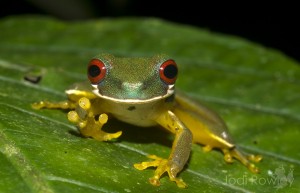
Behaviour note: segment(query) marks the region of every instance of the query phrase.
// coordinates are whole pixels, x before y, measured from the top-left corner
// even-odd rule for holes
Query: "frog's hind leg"
[[[259,173],[259,169],[251,162],[259,162],[262,160],[262,156],[260,155],[255,155],[251,154],[247,156],[243,155],[236,147],[231,148],[233,149],[220,149],[223,151],[224,155],[224,159],[227,163],[231,163],[233,162],[233,158],[235,158],[241,162],[244,165],[252,172],[255,173]]]

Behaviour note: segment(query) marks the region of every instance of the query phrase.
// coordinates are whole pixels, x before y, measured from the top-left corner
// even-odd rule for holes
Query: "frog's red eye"
[[[175,61],[170,59],[170,60],[165,61],[160,67],[159,72],[161,80],[167,84],[174,84],[176,80],[178,72],[178,69],[176,64]]]
[[[93,84],[97,84],[103,80],[106,74],[106,68],[104,64],[101,60],[97,59],[93,59],[89,62],[88,69],[88,77],[91,83]]]

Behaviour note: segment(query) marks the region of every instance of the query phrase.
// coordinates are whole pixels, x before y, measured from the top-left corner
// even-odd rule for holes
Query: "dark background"
[[[298,13],[297,7],[299,6],[280,2],[276,4],[272,1],[266,4],[245,1],[238,3],[235,2],[231,4],[225,3],[221,1],[206,1],[188,0],[174,1],[153,0],[149,1],[145,0],[26,0],[12,0],[8,1],[1,1],[0,14],[1,18],[12,15],[31,14],[35,14],[50,15],[57,18],[65,20],[81,20],[108,17],[135,16],[148,16],[161,18],[171,21],[200,27],[208,29],[212,31],[239,36],[271,48],[277,49],[300,62],[300,40],[300,31],[298,27],[300,23]]]

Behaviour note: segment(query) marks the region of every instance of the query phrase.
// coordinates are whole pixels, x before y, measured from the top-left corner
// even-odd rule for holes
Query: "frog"
[[[175,88],[175,84],[179,73],[178,66],[174,60],[165,54],[157,54],[150,57],[118,57],[108,53],[102,53],[91,59],[87,66],[87,74],[88,80],[82,83],[76,83],[69,89],[65,91],[68,99],[61,102],[40,101],[32,104],[33,109],[60,109],[69,110],[67,116],[69,121],[77,125],[77,127],[82,136],[92,138],[99,141],[112,141],[117,139],[122,135],[122,131],[111,133],[105,132],[102,128],[111,118],[140,127],[160,127],[170,132],[174,137],[169,158],[162,158],[156,155],[148,155],[148,160],[132,165],[138,170],[144,170],[150,167],[155,167],[154,175],[148,180],[152,185],[159,186],[161,177],[166,173],[170,180],[176,183],[179,188],[186,188],[187,184],[178,175],[185,167],[189,159],[192,148],[192,144],[200,144],[205,152],[217,149],[223,152],[225,162],[232,163],[235,159],[239,161],[249,169],[252,173],[260,173],[256,163],[262,160],[262,155],[246,154],[239,149],[234,143],[226,125],[222,118],[214,111]]]

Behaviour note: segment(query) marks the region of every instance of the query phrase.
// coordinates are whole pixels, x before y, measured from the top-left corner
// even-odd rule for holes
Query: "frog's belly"
[[[109,113],[119,120],[131,124],[144,127],[153,126],[157,125],[156,120],[158,116],[167,111],[168,107],[170,104],[165,102],[165,100],[162,100],[145,103],[128,103],[106,100],[99,103],[101,104],[101,108],[105,113]]]
[[[113,116],[119,120],[123,121],[127,123],[135,125],[144,127],[148,127],[157,125],[157,122],[156,124],[155,120],[149,118],[153,118],[151,116],[147,115],[142,112],[138,110],[136,110],[136,112],[129,113],[125,114],[113,114]]]

